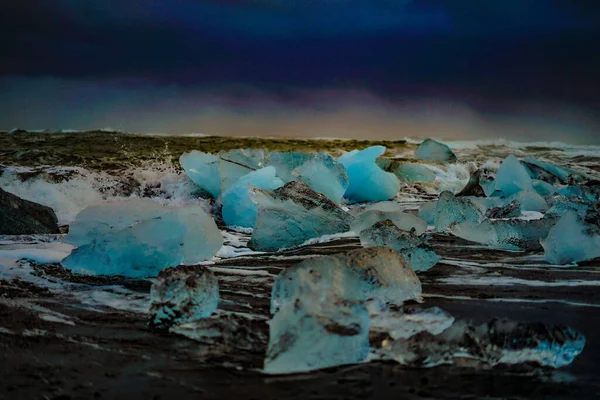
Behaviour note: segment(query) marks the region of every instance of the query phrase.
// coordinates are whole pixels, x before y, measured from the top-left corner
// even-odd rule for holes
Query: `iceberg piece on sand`
[[[256,188],[251,188],[251,197],[258,209],[256,221],[250,242],[249,247],[258,251],[276,251],[280,249],[297,246],[312,238],[320,236],[348,231],[353,217],[322,194],[317,193],[305,184],[300,182],[291,182],[273,191]]]
[[[434,335],[440,334],[452,325],[455,319],[452,315],[437,307],[432,307],[427,309],[423,309],[410,307],[402,307],[401,311],[384,311],[371,316],[371,325],[370,332],[378,334],[385,334],[395,340],[400,339],[407,339],[421,332],[428,332]]]
[[[391,199],[395,197],[400,187],[400,182],[394,174],[383,171],[376,163],[376,158],[385,152],[385,146],[373,146],[360,151],[354,150],[343,155],[338,158],[338,162],[345,167],[350,181],[344,197],[352,202],[371,201],[381,201]]]
[[[324,195],[336,204],[340,204],[345,193],[349,185],[349,179],[344,166],[338,163],[329,155],[325,153],[320,153],[308,160],[303,164],[295,169],[291,174],[298,180],[305,183],[315,191]]]
[[[454,194],[448,191],[445,191],[440,194],[439,200],[437,202],[434,220],[435,228],[437,232],[443,232],[450,226],[455,223],[459,223],[465,221],[477,222],[477,223],[483,219],[483,215],[478,208],[470,199],[462,197],[458,198],[454,196]]]
[[[526,169],[513,154],[511,154],[505,158],[497,172],[495,182],[495,191],[501,191],[504,197],[508,197],[522,190],[534,191],[532,180]]]
[[[390,220],[399,228],[408,231],[414,228],[416,236],[424,233],[427,227],[427,222],[415,215],[399,211],[381,211],[374,209],[368,209],[357,216],[351,224],[351,230],[358,233],[372,226],[379,221]]]
[[[550,184],[544,181],[543,181],[535,179],[531,181],[534,189],[540,196],[545,197],[554,194],[557,190],[557,188]]]
[[[456,161],[456,156],[448,146],[444,144],[431,139],[427,139],[418,145],[413,158],[431,161],[442,162],[452,162]]]
[[[402,257],[408,266],[414,271],[426,271],[435,265],[441,259],[437,255],[424,239],[419,237],[412,233],[399,228],[390,220],[385,220],[377,223],[371,227],[360,232],[360,239],[362,247],[375,247],[382,246],[391,248],[397,251]]]
[[[588,260],[595,258],[600,257],[600,235],[598,235],[597,228],[586,224],[572,211],[567,211],[559,220],[550,231],[545,240],[541,241],[544,249],[544,256],[546,261],[553,264],[566,264]]]
[[[203,266],[180,266],[161,270],[151,288],[151,303],[149,325],[154,330],[168,330],[171,326],[196,321],[209,316],[216,310],[219,300],[219,291],[218,280],[208,268]]]
[[[523,220],[518,219],[502,220],[486,220],[479,224],[472,221],[467,221],[455,225],[450,228],[451,232],[455,235],[466,240],[491,246],[532,250],[541,250],[540,240],[546,237],[557,220],[551,219]]]
[[[568,365],[583,351],[586,340],[582,334],[570,328],[558,325],[550,326],[539,323],[520,323],[507,320],[494,319],[489,322],[478,325],[463,321],[454,322],[450,327],[439,334],[422,332],[408,338],[392,339],[384,341],[382,352],[385,358],[392,358],[401,364],[413,367],[432,367],[444,364],[453,364],[456,358],[470,358],[492,366],[500,364],[517,364],[533,362],[543,366],[558,368]]]
[[[223,219],[226,225],[230,226],[253,227],[256,221],[257,207],[255,203],[251,200],[249,195],[250,185],[261,189],[272,190],[282,186],[284,183],[280,178],[276,177],[276,170],[272,165],[249,173],[240,178],[226,191],[222,194],[222,213]]]
[[[340,365],[358,363],[365,360],[369,352],[369,314],[364,304],[355,304],[339,300],[333,301],[310,298],[302,299],[298,298],[278,311],[269,324],[270,335],[268,348],[263,371],[268,374],[283,374],[303,372]]]
[[[393,173],[403,182],[430,182],[435,180],[436,176],[435,172],[434,172],[426,166],[418,163],[409,163],[397,160],[382,158],[377,158],[377,164],[384,170]]]
[[[539,179],[553,184],[557,182],[564,184],[568,184],[573,179],[579,182],[583,181],[583,176],[575,171],[552,164],[541,161],[531,157],[525,157],[522,162],[526,167],[530,173],[530,176],[534,179]]]
[[[517,201],[520,205],[522,211],[530,211],[543,212],[547,211],[549,207],[543,197],[539,195],[536,191],[532,190],[522,190],[510,196],[506,199],[506,202],[509,203],[513,201]]]
[[[421,284],[419,279],[416,275],[405,263],[398,253],[390,248],[380,247],[354,250],[329,256],[308,259],[297,265],[286,269],[277,276],[273,285],[271,301],[271,312],[275,313],[285,305],[291,303],[298,298],[302,299],[317,296],[333,296],[337,299],[354,302],[373,300],[379,305],[384,306],[388,304],[400,305],[407,300],[421,300]]]
[[[313,154],[298,152],[274,152],[270,154],[268,165],[271,165],[275,167],[277,172],[277,176],[287,183],[298,179],[293,173],[293,171],[304,164],[308,161],[314,158]]]
[[[435,225],[435,217],[437,206],[437,201],[429,201],[424,203],[419,207],[418,212],[418,217],[424,220],[429,225]]]
[[[223,238],[214,221],[199,205],[179,208],[167,208],[144,199],[132,199],[127,201],[88,207],[81,212],[71,226],[72,232],[65,238],[66,242],[75,244],[79,247],[61,262],[64,266],[77,273],[98,274],[117,274],[133,277],[155,276],[161,269],[182,264],[195,264],[213,256],[223,244]]]
[[[223,151],[218,153],[219,161],[219,173],[221,193],[226,191],[239,179],[243,176],[251,172],[262,168],[266,166],[266,159],[268,156],[268,151],[261,149],[235,149],[225,152]]]
[[[219,174],[219,159],[217,156],[210,154],[194,150],[190,152],[182,154],[179,160],[180,164],[189,178],[196,184],[215,198],[219,196],[221,192],[221,188]]]

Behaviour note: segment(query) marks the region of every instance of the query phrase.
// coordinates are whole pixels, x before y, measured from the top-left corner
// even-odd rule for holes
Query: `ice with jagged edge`
[[[497,172],[494,184],[495,191],[500,191],[505,198],[513,195],[522,190],[534,191],[532,180],[525,166],[512,154],[510,154],[504,159]]]
[[[434,181],[436,177],[436,173],[426,166],[418,163],[409,163],[386,158],[377,158],[377,164],[384,170],[395,174],[402,182],[429,182]]]
[[[340,204],[345,193],[349,185],[349,179],[344,166],[336,161],[327,153],[319,153],[292,171],[292,176],[298,180],[306,184],[317,192],[322,194],[335,203]]]
[[[431,161],[442,162],[452,162],[456,161],[456,156],[448,146],[442,143],[436,141],[432,139],[427,139],[420,143],[415,151],[414,158],[419,159]]]
[[[510,219],[491,220],[487,219],[479,223],[471,221],[466,221],[453,225],[450,229],[453,234],[459,237],[473,242],[480,243],[495,247],[511,249],[542,250],[540,240],[546,237],[556,222],[556,219],[547,218],[534,220]]]
[[[360,232],[360,239],[362,247],[375,247],[382,246],[391,248],[397,251],[402,257],[408,266],[414,271],[425,271],[431,268],[441,259],[428,244],[424,238],[419,237],[412,232],[401,229],[390,220],[385,220],[377,223],[371,227]]]
[[[228,189],[222,195],[222,217],[227,226],[236,226],[252,228],[256,222],[257,208],[256,204],[251,200],[249,192],[250,186],[267,190],[272,190],[282,186],[285,182],[276,176],[276,171],[273,166],[269,166],[249,173],[240,178]]]
[[[585,223],[572,211],[567,211],[559,220],[550,231],[546,238],[541,242],[544,249],[544,257],[547,262],[554,264],[569,264],[592,259],[600,257],[600,234],[597,227],[590,226]]]
[[[464,221],[479,222],[484,218],[479,208],[469,199],[464,197],[457,197],[452,193],[448,191],[444,191],[440,195],[436,205],[434,217],[434,224],[436,232],[444,232],[447,228],[456,223],[459,223]]]
[[[427,222],[417,216],[401,211],[383,211],[371,208],[358,214],[351,225],[351,230],[358,233],[371,227],[378,222],[386,220],[391,220],[395,225],[404,230],[409,231],[414,229],[416,234],[420,235],[424,233],[427,227]]]
[[[257,205],[258,211],[249,247],[258,251],[275,251],[300,245],[309,239],[325,235],[339,233],[348,231],[353,217],[323,195],[314,191],[304,183],[293,181],[273,191],[256,188],[251,188],[251,199]]]
[[[151,288],[150,299],[151,303],[149,321],[149,326],[156,330],[167,330],[176,325],[194,322],[209,316],[216,310],[219,300],[219,290],[218,279],[206,266],[179,266],[161,270]]]
[[[420,280],[395,250],[383,247],[374,247],[355,250],[343,253],[306,260],[296,266],[288,268],[278,275],[273,286],[271,301],[271,312],[275,313],[281,308],[295,299],[310,296],[332,295],[336,298],[351,302],[374,300],[382,307],[390,304],[399,305],[408,300],[420,300],[422,290]]]
[[[520,323],[507,320],[494,319],[478,326],[463,320],[454,322],[450,327],[438,334],[424,331],[408,338],[387,339],[383,342],[381,351],[384,359],[389,358],[409,367],[433,367],[444,364],[453,364],[457,359],[468,358],[492,366],[500,364],[517,364],[534,362],[542,366],[558,368],[568,365],[583,351],[586,341],[582,334],[565,326],[550,326],[539,323]]]
[[[532,157],[525,157],[522,162],[524,164],[532,179],[541,179],[545,181],[549,181],[554,184],[558,182],[566,185],[572,179],[579,181],[583,179],[582,175],[570,169],[566,168],[542,161]]]
[[[297,168],[303,165],[310,160],[314,158],[313,154],[298,152],[272,152],[269,156],[268,165],[274,166],[277,171],[277,176],[283,180],[286,183],[297,180],[297,176],[292,173]]]
[[[195,264],[213,256],[223,246],[223,238],[213,219],[199,205],[176,208],[164,207],[148,199],[132,199],[125,201],[105,204],[88,207],[78,214],[64,242],[79,246],[61,262],[64,266],[77,273],[119,275],[134,277],[155,276],[161,269],[182,264]]]
[[[378,334],[384,334],[395,340],[402,339],[407,339],[421,332],[428,332],[434,335],[440,334],[454,323],[455,318],[445,311],[437,307],[433,307],[425,309],[404,307],[397,311],[387,310],[371,315],[370,326],[371,333]]]
[[[351,202],[372,201],[381,201],[391,199],[395,197],[400,187],[400,182],[394,174],[384,171],[376,164],[376,158],[382,155],[386,149],[384,146],[374,146],[361,150],[354,150],[344,154],[338,158],[338,162],[345,167],[350,181],[344,197]]]
[[[210,154],[194,150],[190,152],[182,154],[179,160],[180,164],[189,178],[197,185],[215,198],[219,197],[221,193],[221,186],[219,174],[219,159],[217,156]]]

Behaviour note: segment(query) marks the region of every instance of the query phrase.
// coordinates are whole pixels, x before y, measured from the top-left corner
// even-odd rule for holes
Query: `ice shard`
[[[268,157],[268,151],[261,149],[234,149],[229,151],[222,151],[218,153],[219,161],[219,173],[221,193],[227,191],[237,180],[251,172],[262,168],[266,166],[266,161]]]
[[[556,222],[554,219],[522,220],[517,219],[501,220],[489,220],[487,219],[479,224],[471,221],[467,221],[452,226],[450,229],[453,234],[463,239],[496,247],[532,250],[541,250],[541,245],[540,240],[546,237]]]
[[[380,158],[377,159],[377,164],[384,170],[395,174],[402,182],[430,182],[435,180],[436,176],[435,172],[434,172],[425,165],[417,163],[410,163],[392,159]]]
[[[251,197],[258,209],[256,221],[249,245],[252,249],[260,251],[275,251],[285,248],[297,246],[309,239],[324,235],[345,232],[350,229],[350,222],[354,218],[322,194],[317,193],[305,184],[300,182],[291,182],[273,191],[256,188],[251,188]]]
[[[286,183],[297,180],[297,176],[293,174],[293,171],[304,164],[308,161],[314,158],[313,154],[298,152],[272,152],[270,155],[268,165],[274,166],[277,172],[277,176],[283,180]]]
[[[521,216],[521,205],[517,200],[513,200],[507,204],[500,206],[491,208],[486,211],[485,216],[487,218],[494,219],[513,218]]]
[[[426,271],[435,265],[441,259],[428,244],[425,239],[417,236],[412,232],[400,229],[390,220],[385,220],[375,224],[371,227],[360,232],[360,239],[362,247],[376,247],[380,246],[392,248],[398,252],[410,268],[414,271]]]
[[[427,227],[427,224],[424,220],[413,214],[406,213],[401,211],[381,211],[374,209],[370,209],[359,214],[351,224],[351,230],[358,233],[372,226],[378,222],[386,220],[390,220],[399,228],[408,231],[414,229],[416,235],[420,235],[424,233]]]
[[[151,301],[149,325],[153,330],[167,330],[174,325],[193,322],[209,316],[216,310],[219,300],[219,291],[218,280],[208,268],[203,266],[179,266],[161,270],[151,288]]]
[[[432,367],[444,364],[452,364],[461,358],[473,359],[487,365],[533,363],[554,368],[563,367],[571,363],[583,350],[586,340],[582,334],[570,328],[558,325],[550,326],[539,323],[520,323],[507,320],[494,319],[489,322],[477,325],[464,321],[454,322],[449,328],[438,334],[422,332],[405,339],[386,339],[383,344],[384,358],[391,358],[404,365],[414,367]]]
[[[554,184],[558,183],[567,184],[573,180],[580,182],[584,181],[584,177],[580,174],[570,169],[562,167],[530,157],[525,157],[522,162],[528,170],[529,173],[532,179],[540,179],[549,183]]]
[[[574,211],[567,211],[559,220],[542,242],[544,250],[544,256],[546,261],[553,264],[569,264],[592,259],[600,257],[600,235],[596,226],[590,226],[580,219]]]
[[[309,159],[300,166],[296,168],[292,171],[292,175],[295,179],[305,183],[315,191],[324,195],[336,204],[340,204],[345,193],[349,185],[349,179],[344,166],[336,161],[329,155],[325,153],[320,153]]]
[[[271,190],[281,187],[284,183],[280,178],[276,177],[276,170],[272,165],[249,173],[240,178],[226,191],[222,194],[222,214],[224,222],[229,226],[253,227],[256,221],[257,207],[250,197],[250,186],[262,189]]]
[[[410,307],[403,307],[398,311],[392,311],[388,310],[371,315],[371,325],[370,330],[371,334],[379,334],[386,335],[395,340],[400,339],[407,339],[421,332],[428,332],[433,335],[440,334],[448,328],[454,323],[455,318],[445,311],[437,307],[433,307],[425,309]]]
[[[526,169],[513,154],[511,154],[505,158],[497,172],[495,182],[495,190],[501,192],[504,197],[510,196],[522,190],[526,190],[533,191],[532,179]]]
[[[96,274],[116,274],[134,277],[155,276],[161,269],[182,264],[194,264],[213,256],[223,244],[223,238],[214,221],[200,206],[169,208],[152,204],[151,200],[133,199],[126,201],[89,207],[81,212],[71,226],[73,230],[64,240],[79,247],[61,262],[66,267],[77,273]]]
[[[440,194],[439,200],[437,202],[434,218],[435,229],[439,232],[443,232],[453,224],[465,221],[469,221],[477,223],[483,219],[483,215],[476,205],[469,198],[455,197],[450,191],[445,191]]]
[[[452,162],[456,161],[456,156],[448,146],[444,144],[431,139],[427,139],[418,145],[413,158],[431,161],[442,162]]]
[[[190,152],[182,154],[179,160],[180,164],[189,178],[196,184],[215,198],[219,196],[221,192],[221,187],[219,175],[219,159],[217,156],[210,154],[194,150]]]
[[[344,197],[352,202],[371,201],[381,201],[390,199],[395,197],[400,187],[400,183],[397,177],[393,174],[382,170],[376,163],[376,158],[385,152],[385,146],[374,146],[359,151],[354,150],[343,155],[338,158],[338,162],[345,167],[349,180],[349,185],[345,193]]]

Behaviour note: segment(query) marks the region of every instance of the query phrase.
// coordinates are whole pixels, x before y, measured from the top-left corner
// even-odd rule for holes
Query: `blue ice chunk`
[[[151,302],[149,324],[152,329],[159,330],[167,330],[174,325],[194,322],[209,316],[216,310],[219,300],[219,293],[218,278],[205,266],[179,266],[161,270],[152,285],[150,297]]]
[[[575,198],[571,198],[560,195],[556,195],[553,199],[552,197],[553,203],[552,207],[545,213],[545,218],[556,218],[562,216],[569,211],[573,211],[575,213],[581,218],[583,219],[590,208],[589,204],[581,199]]]
[[[219,171],[221,194],[226,191],[239,179],[243,176],[251,172],[262,168],[266,166],[266,161],[268,157],[268,151],[261,149],[254,149],[235,149],[228,151],[222,151],[217,154],[220,160]]]
[[[282,308],[269,323],[269,343],[264,365],[264,372],[268,374],[284,374],[304,372],[340,365],[359,363],[365,361],[369,352],[369,314],[364,304],[335,301],[321,300],[318,293],[313,293],[316,299],[308,298],[298,299]]]
[[[238,179],[222,196],[222,214],[225,224],[229,226],[253,227],[256,221],[257,207],[255,203],[250,199],[249,192],[249,185],[262,189],[271,190],[275,189],[285,184],[280,178],[276,177],[276,171],[273,166],[269,166],[249,173]]]
[[[271,152],[268,164],[275,167],[278,177],[282,179],[286,183],[297,180],[297,176],[293,175],[293,171],[304,164],[309,160],[315,158],[313,154],[298,152]]]
[[[597,195],[593,192],[587,187],[579,186],[566,186],[557,190],[556,193],[564,196],[569,197],[576,198],[589,203],[593,203],[598,201]]]
[[[510,196],[522,190],[527,190],[534,191],[531,178],[525,167],[519,161],[514,155],[511,154],[505,158],[497,172],[495,182],[495,191],[501,191],[503,196],[506,197]]]
[[[544,256],[546,261],[553,264],[565,264],[574,263],[600,257],[600,236],[595,227],[592,227],[583,222],[574,212],[568,210],[559,220],[542,243],[544,250]]]
[[[399,211],[380,211],[376,209],[368,209],[368,210],[358,215],[351,224],[351,230],[358,233],[365,229],[369,228],[379,221],[390,220],[399,228],[406,231],[414,229],[416,235],[420,235],[424,233],[427,227],[427,222],[415,215]]]
[[[529,170],[530,176],[534,179],[539,179],[540,176],[548,173],[557,178],[561,183],[566,184],[572,179],[579,181],[583,180],[583,176],[580,174],[570,169],[547,163],[531,157],[526,157],[522,161]]]
[[[323,195],[314,191],[304,183],[293,181],[273,191],[256,188],[252,188],[251,195],[253,202],[257,204],[258,212],[251,239],[248,246],[259,251],[275,251],[300,245],[309,239],[331,234],[349,231],[349,225],[353,217]]]
[[[219,158],[211,154],[193,150],[192,152],[181,154],[179,161],[187,176],[196,184],[215,198],[219,196],[221,192],[219,174]]]
[[[456,161],[456,156],[448,146],[444,144],[431,139],[427,139],[417,146],[414,156],[417,159],[440,162],[452,162]]]
[[[557,188],[550,184],[544,181],[543,181],[536,179],[532,180],[532,184],[535,191],[541,196],[545,197],[554,194],[557,190]]]
[[[422,204],[419,209],[417,215],[422,219],[429,225],[434,225],[435,221],[435,217],[437,206],[437,201],[429,201]]]
[[[66,236],[65,241],[77,244],[78,248],[62,261],[63,266],[77,273],[113,275],[117,274],[132,277],[155,276],[161,269],[182,264],[195,264],[213,256],[223,244],[223,239],[213,219],[199,206],[172,208],[150,206],[147,201],[133,199],[128,201],[89,207],[81,212],[72,225],[73,235]],[[130,214],[133,209],[138,209],[133,213],[134,221]]]
[[[338,162],[343,165],[346,169],[350,182],[345,194],[345,198],[352,202],[369,201],[381,201],[390,199],[395,197],[400,187],[400,182],[394,174],[383,171],[376,163],[376,158],[384,153],[386,149],[384,146],[373,146],[360,151],[354,150],[345,154],[338,158]]]
[[[399,228],[390,220],[385,220],[377,223],[371,227],[360,232],[360,239],[362,247],[388,247],[397,251],[401,256],[409,267],[414,271],[425,271],[433,267],[441,259],[428,244],[424,238],[419,237],[413,233]]]
[[[509,204],[513,201],[516,201],[520,203],[522,211],[527,211],[546,212],[549,208],[547,203],[542,196],[539,195],[536,191],[530,190],[522,190],[505,199],[505,204]]]
[[[459,223],[465,221],[469,221],[477,223],[483,219],[483,215],[477,206],[469,199],[465,197],[457,197],[451,192],[445,191],[441,193],[437,202],[434,220],[435,230],[438,232],[443,232],[454,223]]]
[[[340,204],[345,193],[349,185],[349,179],[344,166],[336,162],[329,154],[323,153],[319,153],[295,169],[291,174],[298,180],[303,182],[317,192],[324,195],[336,204]]]

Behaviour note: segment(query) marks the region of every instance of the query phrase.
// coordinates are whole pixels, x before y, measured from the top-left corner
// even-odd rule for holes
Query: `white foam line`
[[[560,299],[540,299],[538,300],[534,299],[502,298],[483,298],[485,299],[474,298],[467,296],[451,296],[435,294],[423,294],[423,297],[428,298],[440,298],[456,300],[482,301],[499,302],[522,303],[558,303],[572,306],[587,307],[600,308],[600,304],[577,302]]]
[[[441,278],[436,282],[444,284],[459,285],[486,286],[506,286],[521,285],[535,287],[570,287],[593,286],[600,286],[600,280],[567,280],[551,282],[547,282],[538,280],[531,280],[509,277],[500,277],[496,278],[490,277],[465,277],[451,276],[453,277]]]
[[[575,272],[596,273],[600,273],[600,270],[586,270],[576,269],[577,265],[565,265],[543,264],[513,264],[494,261],[485,261],[481,262],[465,261],[453,258],[443,258],[442,263],[461,267],[500,268],[520,270],[536,270],[541,271],[564,272]]]

